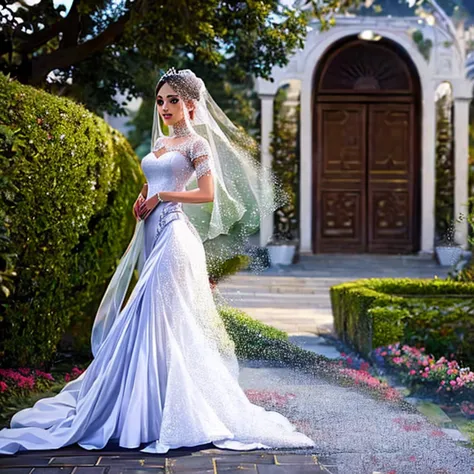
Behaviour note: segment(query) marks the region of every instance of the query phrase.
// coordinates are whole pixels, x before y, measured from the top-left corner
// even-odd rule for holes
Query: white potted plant
[[[274,234],[269,240],[267,246],[270,263],[270,266],[289,265],[293,263],[296,251],[297,246],[297,242],[289,237],[282,234]]]
[[[461,246],[456,243],[454,239],[448,236],[439,240],[435,247],[435,250],[438,261],[441,266],[451,267],[457,264],[463,255],[463,250]]]

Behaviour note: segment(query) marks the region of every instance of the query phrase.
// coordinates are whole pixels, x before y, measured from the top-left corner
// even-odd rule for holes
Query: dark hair
[[[168,74],[160,80],[157,85],[155,91],[155,97],[158,95],[159,91],[164,84],[167,83],[185,100],[200,100],[200,90],[202,82],[200,79],[193,74]]]

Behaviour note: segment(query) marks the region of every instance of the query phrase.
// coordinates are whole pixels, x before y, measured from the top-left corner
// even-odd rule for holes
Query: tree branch
[[[77,30],[77,25],[79,21],[78,5],[81,0],[74,0],[68,15],[55,23],[48,28],[44,28],[31,35],[23,35],[24,43],[18,46],[17,51],[20,54],[30,54],[55,37],[61,32],[65,33],[65,32]],[[16,32],[13,35],[18,36]]]
[[[37,57],[32,59],[30,82],[33,84],[41,82],[48,73],[55,69],[68,67],[85,59],[96,52],[101,50],[118,39],[123,33],[126,25],[130,17],[130,10],[119,19],[119,20],[112,24],[95,38],[79,45],[57,50],[51,53]]]

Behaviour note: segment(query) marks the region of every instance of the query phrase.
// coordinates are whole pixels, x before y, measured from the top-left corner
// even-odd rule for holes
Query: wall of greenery
[[[274,104],[274,123],[270,149],[273,158],[272,169],[280,181],[289,199],[286,205],[275,211],[273,238],[274,243],[298,240],[299,219],[299,179],[300,161],[299,138],[299,105],[288,110],[284,103],[288,100],[288,93],[287,88],[281,87],[275,97]]]
[[[0,271],[15,271],[10,296],[2,292],[0,323],[0,359],[2,365],[11,367],[27,365],[45,367],[52,361],[59,342],[67,329],[80,328],[80,333],[89,335],[95,312],[107,283],[132,235],[135,221],[131,208],[144,180],[138,160],[126,139],[101,119],[70,100],[52,95],[18,83],[0,74],[0,201],[1,217],[7,239],[2,239]]]

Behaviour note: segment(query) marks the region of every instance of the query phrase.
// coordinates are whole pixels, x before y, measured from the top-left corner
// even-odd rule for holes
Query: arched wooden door
[[[419,133],[419,82],[409,59],[388,42],[370,42],[354,39],[337,46],[327,53],[316,76],[314,100],[313,199],[313,243],[315,252],[411,253],[419,249],[419,170],[420,166]]]

